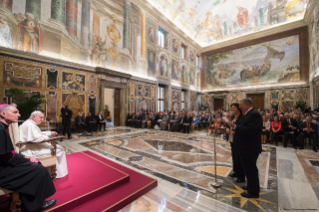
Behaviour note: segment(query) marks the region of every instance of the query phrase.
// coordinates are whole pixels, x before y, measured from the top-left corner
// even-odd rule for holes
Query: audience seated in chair
[[[129,112],[127,116],[126,125],[127,126],[131,126],[132,120],[133,120],[133,116],[131,112]]]
[[[56,191],[50,175],[46,168],[41,165],[38,160],[32,157],[24,156],[14,151],[14,148],[8,132],[8,126],[13,123],[17,123],[20,115],[15,105],[2,104],[0,107],[0,140],[2,144],[0,147],[0,187],[15,192],[19,192],[19,198],[21,199],[22,203],[21,207],[22,211],[35,211],[46,210],[53,206],[57,201],[54,199],[46,201],[44,200],[53,195]]]
[[[180,131],[180,127],[181,117],[179,114],[179,112],[176,112],[176,113],[173,119],[170,119],[170,123],[171,127],[170,125],[170,129],[173,133],[175,131],[179,132]]]
[[[274,120],[271,124],[272,134],[272,140],[274,140],[276,145],[277,147],[278,145],[279,135],[282,125],[281,127],[281,122],[279,120],[277,115],[276,117],[275,115]]]
[[[168,114],[166,113],[168,112],[164,112],[164,114],[160,123],[160,129],[162,130],[166,130],[167,128],[168,123],[170,118]]]
[[[103,115],[102,116],[102,111],[100,111],[96,117],[96,126],[97,124],[96,128],[97,126],[100,130],[101,131],[102,129],[102,125],[103,127],[105,132],[106,128],[105,121]]]
[[[264,115],[262,116],[263,120],[263,128],[261,134],[261,140],[263,144],[265,144],[267,139],[267,136],[269,136],[270,130],[270,122],[267,120],[266,115]]]
[[[147,111],[145,111],[142,116],[142,128],[146,128],[147,126],[148,116],[149,118]]]
[[[135,128],[141,128],[142,124],[142,112],[139,112],[137,116],[136,116],[134,120],[135,122]]]
[[[76,128],[79,132],[83,132],[85,128],[85,126],[83,118],[80,112],[79,112],[77,117],[75,118],[75,122]]]
[[[313,151],[317,152],[317,125],[313,123],[312,122],[312,117],[307,115],[306,122],[301,123],[300,127],[299,142],[299,147],[300,149],[304,149],[304,138],[307,137],[310,139],[312,139],[312,143]]]
[[[41,124],[44,118],[44,114],[39,111],[34,111],[31,115],[29,119],[24,122],[19,127],[19,142],[30,142],[38,144],[25,144],[21,147],[20,152],[23,156],[38,158],[49,156],[51,156],[52,145],[48,143],[38,143],[39,142],[49,139],[48,135],[56,136],[58,133],[49,131],[41,132],[40,127],[36,126]],[[67,163],[66,156],[64,148],[57,144],[56,160],[57,178],[61,178],[67,175],[68,173]]]
[[[188,112],[186,116],[185,118],[184,116],[183,123],[183,133],[185,133],[189,134],[191,123],[192,125],[193,118],[191,116],[191,112]]]
[[[96,128],[95,121],[90,112],[89,112],[87,117],[86,118],[86,124],[88,132],[91,133],[92,131],[96,131]]]
[[[287,147],[288,139],[289,137],[292,143],[294,148],[297,149],[297,142],[296,137],[298,126],[297,121],[291,118],[289,113],[285,113],[285,118],[282,122],[282,128],[284,132],[284,138],[283,147]]]
[[[213,127],[215,130],[216,128],[216,133],[219,134],[220,132],[220,130],[219,130],[222,125],[222,120],[219,113],[218,113],[214,116],[217,117],[213,120],[213,124],[210,126]],[[213,134],[214,130],[212,128],[211,130],[211,134]]]

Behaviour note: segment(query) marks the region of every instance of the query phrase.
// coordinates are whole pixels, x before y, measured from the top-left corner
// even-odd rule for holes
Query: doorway
[[[121,107],[120,98],[121,90],[119,89],[115,89],[114,92],[114,126],[120,126],[120,119]]]
[[[260,109],[262,111],[264,108],[264,93],[260,94],[247,94],[247,98],[251,98],[252,102],[252,107],[256,110]]]
[[[214,110],[223,109],[224,103],[224,99],[214,99]]]
[[[106,120],[111,119],[111,122],[115,123],[114,122],[114,90],[116,89],[108,88],[104,88],[104,117]]]

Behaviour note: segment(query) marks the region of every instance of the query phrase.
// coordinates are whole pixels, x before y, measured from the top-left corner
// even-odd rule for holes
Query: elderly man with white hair
[[[58,134],[53,131],[44,131],[43,133],[37,125],[41,124],[44,118],[44,114],[40,111],[34,111],[30,116],[30,118],[23,123],[23,124],[19,126],[19,142],[33,142],[39,144],[26,144],[21,147],[20,151],[22,155],[38,158],[44,157],[51,154],[52,145],[48,143],[38,143],[49,138],[48,135],[52,135],[54,136]],[[62,146],[57,145],[57,149],[56,156],[57,160],[56,164],[57,172],[57,178],[61,178],[67,175],[68,171],[65,151]]]

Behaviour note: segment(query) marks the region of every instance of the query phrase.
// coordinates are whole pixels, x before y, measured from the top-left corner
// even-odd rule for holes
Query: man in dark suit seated
[[[252,102],[250,98],[246,98],[240,101],[239,106],[244,116],[242,121],[239,123],[237,125],[230,121],[231,119],[230,115],[227,116],[228,120],[228,125],[233,128],[235,132],[233,138],[233,146],[237,153],[238,153],[242,163],[247,181],[247,186],[241,187],[248,192],[241,193],[241,196],[248,198],[259,198],[260,187],[258,170],[257,165],[257,160],[259,155],[262,151],[261,140],[261,134],[263,126],[263,122],[260,113],[252,108]]]
[[[179,124],[181,120],[181,118],[178,112],[177,111],[173,119],[170,120],[170,124],[171,128],[170,126],[172,132],[177,131],[177,132],[181,131],[179,129]]]
[[[84,121],[82,117],[80,112],[79,112],[77,117],[75,119],[75,124],[78,131],[79,129],[79,132],[83,132],[84,130],[85,124],[84,126]]]
[[[89,132],[95,131],[95,123],[94,119],[91,115],[91,113],[88,113],[88,116],[86,118],[86,124]]]
[[[100,132],[103,125],[105,127],[103,127],[105,132],[106,128],[106,127],[104,118],[102,114],[102,111],[101,110],[97,116],[96,115],[96,120],[97,128],[99,125]]]
[[[315,123],[312,123],[312,117],[307,115],[306,122],[302,122],[300,126],[299,133],[300,131],[299,138],[299,149],[304,149],[304,139],[305,137],[309,137],[309,139],[312,139],[313,147],[313,151],[317,152],[317,136],[316,132],[317,126]]]
[[[287,147],[288,138],[290,138],[294,148],[297,149],[296,135],[298,127],[296,120],[292,119],[290,119],[290,117],[289,113],[285,113],[285,118],[282,122],[282,126],[284,133],[284,138],[283,147]]]
[[[189,134],[189,130],[192,123],[193,119],[191,116],[191,112],[188,112],[186,116],[185,118],[184,116],[183,123],[183,133],[185,133]]]
[[[208,121],[209,117],[207,112],[203,117],[200,126],[199,124],[199,129],[200,129],[203,128],[201,129],[207,128],[208,124],[209,125]]]
[[[142,124],[142,120],[143,116],[142,118],[142,112],[138,112],[140,113],[135,117],[135,128],[141,128]]]
[[[133,116],[131,112],[129,112],[127,116],[126,122],[126,126],[131,126],[131,124]]]

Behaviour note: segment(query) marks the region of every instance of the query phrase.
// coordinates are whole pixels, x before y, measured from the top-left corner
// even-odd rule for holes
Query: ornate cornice
[[[129,79],[132,81],[135,81],[145,83],[156,85],[159,83],[155,80],[147,79],[135,76],[133,76]]]
[[[227,41],[226,41],[219,43],[206,47],[202,48],[202,53],[204,53],[213,50],[218,49],[229,46],[260,38],[265,37],[270,35],[279,33],[302,27],[307,25],[307,24],[304,20],[301,20],[297,21],[282,25],[272,28],[251,34],[243,36]]]
[[[133,75],[117,71],[114,70],[101,67],[96,67],[95,69],[97,73],[111,76],[116,77],[126,78],[130,79],[132,76]]]

